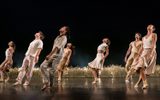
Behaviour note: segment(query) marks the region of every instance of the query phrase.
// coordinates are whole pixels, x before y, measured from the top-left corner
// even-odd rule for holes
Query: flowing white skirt
[[[137,64],[136,62],[133,66],[133,68],[137,70],[141,67],[144,67],[145,69],[145,74],[149,75],[155,72],[156,66],[156,64],[157,54],[155,50],[152,52],[151,49],[144,49],[141,56],[137,62]]]
[[[103,64],[104,62],[103,57],[104,59],[104,54],[102,53],[97,53],[96,57],[92,62],[88,63],[88,65],[90,68],[101,69],[103,68]]]

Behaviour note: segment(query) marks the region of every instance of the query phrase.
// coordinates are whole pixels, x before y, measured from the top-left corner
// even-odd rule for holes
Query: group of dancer
[[[137,83],[136,82],[135,87],[138,87],[142,80],[143,84],[143,89],[147,88],[148,87],[147,80],[146,76],[148,76],[153,73],[154,73],[155,69],[156,61],[156,46],[157,36],[154,32],[155,28],[154,25],[148,25],[147,30],[147,34],[141,39],[141,34],[136,32],[135,37],[135,41],[131,42],[125,57],[126,66],[125,67],[127,73],[125,81],[128,83],[133,80],[132,79],[132,75],[136,72],[140,73],[139,74],[139,79]],[[64,26],[59,29],[59,35],[55,38],[51,52],[47,55],[45,59],[40,66],[41,73],[43,85],[41,90],[44,90],[48,88],[51,88],[53,84],[54,73],[57,72],[58,74],[58,81],[61,81],[64,69],[69,65],[70,60],[73,48],[72,43],[67,43],[67,35],[70,31],[70,29],[68,26]],[[23,85],[28,86],[30,83],[33,72],[33,69],[35,65],[38,61],[40,54],[43,48],[43,41],[44,37],[43,33],[40,31],[36,33],[35,34],[35,39],[30,43],[27,51],[23,60],[22,66],[19,68],[18,72],[19,72],[15,82],[14,85],[21,85],[24,78],[25,76],[26,78]],[[90,68],[93,76],[94,78],[93,84],[96,84],[99,76],[99,71],[101,71],[103,67],[105,60],[109,54],[109,52],[110,40],[106,37],[102,39],[102,43],[98,46],[96,58],[91,62],[88,63],[88,68]],[[10,68],[12,67],[13,63],[12,57],[15,50],[16,44],[12,41],[11,40],[8,44],[9,46],[6,50],[6,58],[2,63],[0,66],[0,81],[5,81],[6,83],[9,79],[9,77],[8,73]]]
[[[141,39],[141,35],[140,33],[136,33],[135,36],[135,41],[131,42],[129,46],[129,48],[126,54],[125,58],[126,66],[125,66],[127,74],[126,77],[126,83],[128,83],[132,81],[132,76],[135,72],[139,73],[139,78],[137,82],[134,87],[137,88],[142,81],[143,83],[143,84],[142,88],[144,89],[148,88],[147,76],[148,76],[154,73],[156,68],[156,57],[157,59],[156,49],[157,35],[158,34],[154,33],[155,29],[154,25],[148,25],[147,30],[147,34]]]

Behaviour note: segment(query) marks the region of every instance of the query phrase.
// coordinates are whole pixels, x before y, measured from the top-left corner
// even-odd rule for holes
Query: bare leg
[[[126,63],[125,68],[126,73],[127,72],[131,69],[131,65],[132,65],[134,59],[132,58],[134,57],[129,57]]]
[[[65,74],[69,74],[68,73],[69,68],[67,66],[65,69]]]
[[[97,76],[97,78],[100,78],[100,74],[98,69],[96,70]]]
[[[139,77],[139,78],[137,82],[134,87],[137,88],[142,81],[142,78],[140,74]]]
[[[135,69],[132,68],[127,72],[126,79],[125,78],[126,82],[129,82],[129,78],[135,73]]]
[[[140,73],[143,83],[143,87],[141,88],[146,89],[148,87],[147,78],[146,80],[146,75],[144,73],[144,68],[142,68],[140,69]]]
[[[1,78],[0,76],[0,81],[4,81],[4,76],[3,71],[0,70],[0,74]]]
[[[12,64],[8,63],[5,65],[5,69],[6,69],[4,72],[4,77],[5,75],[4,81],[7,82],[8,82],[10,78],[9,77],[9,68],[11,68]]]
[[[5,82],[8,82],[10,78],[9,79],[9,74],[6,72],[4,73],[6,77],[5,80]]]
[[[63,72],[63,71],[61,71],[61,78],[62,80]]]
[[[58,81],[61,81],[62,77],[62,71],[60,70],[58,70]]]
[[[95,84],[97,82],[97,78],[98,78],[96,69],[92,68],[91,67],[91,71],[94,78],[94,81],[91,83]]]

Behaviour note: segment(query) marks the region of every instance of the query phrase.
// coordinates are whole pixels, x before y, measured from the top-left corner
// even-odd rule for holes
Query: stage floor
[[[41,88],[42,84],[40,80],[33,79],[30,85],[28,86],[22,86],[24,85],[16,86],[12,86],[12,84],[16,81],[12,80],[11,80],[7,83],[0,83],[0,100],[155,100],[159,100],[160,98],[160,78],[152,78],[148,79],[149,83],[149,88],[144,90],[140,87],[138,88],[134,88],[134,84],[127,84],[124,82],[124,78],[101,78],[97,84],[93,85],[92,84],[93,78],[64,78],[62,82],[58,83],[55,79],[53,88],[45,90],[46,91],[41,91]],[[138,79],[134,79],[134,83],[136,80]]]

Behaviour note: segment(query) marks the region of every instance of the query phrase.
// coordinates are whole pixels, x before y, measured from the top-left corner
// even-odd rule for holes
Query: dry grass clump
[[[156,69],[154,73],[155,74],[150,75],[153,77],[160,77],[160,65],[156,65]]]
[[[126,75],[126,73],[124,67],[120,65],[108,65],[110,66],[105,66],[100,72],[100,77],[125,77]],[[71,67],[67,68],[64,72],[64,76],[62,77],[93,77],[91,71],[88,67],[81,67],[83,68],[79,67]],[[12,68],[14,69],[10,69],[10,73],[9,73],[11,78],[16,78],[18,74],[18,68]],[[41,75],[40,68],[34,68],[33,75],[33,76],[36,80],[37,76],[39,78],[41,78]],[[150,76],[154,77],[159,77],[160,75],[160,65],[158,65],[157,64],[155,73]],[[136,77],[139,75],[135,74],[133,75]],[[55,73],[55,77],[57,77],[57,73]]]
[[[126,73],[124,67],[123,67],[120,65],[111,65],[107,67],[106,67],[102,70],[102,74],[101,77],[125,77]]]

